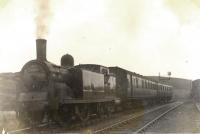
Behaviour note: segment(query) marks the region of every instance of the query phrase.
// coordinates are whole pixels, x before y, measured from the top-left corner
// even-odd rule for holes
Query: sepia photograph
[[[136,134],[145,133],[149,134],[200,133],[200,18],[200,0],[0,0],[0,134]]]

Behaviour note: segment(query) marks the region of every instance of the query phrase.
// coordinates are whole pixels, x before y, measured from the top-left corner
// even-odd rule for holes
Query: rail
[[[97,130],[94,132],[95,134],[102,133],[111,129],[125,123],[129,121],[137,118],[142,116],[146,114],[148,114],[155,111],[160,109],[168,105],[171,105],[175,103],[170,103],[170,104],[163,105],[159,107],[152,109],[143,113],[140,113],[136,115],[135,114],[131,115],[130,114],[130,118],[119,121],[111,125],[101,129]],[[177,105],[172,108],[174,108],[182,104],[183,103],[178,103]],[[178,102],[174,102],[176,103]],[[171,108],[170,110],[172,110]]]
[[[171,108],[158,116],[146,124],[142,127],[136,131],[135,130],[134,134],[141,133],[147,128],[155,122],[159,120],[160,118],[164,116],[171,111],[183,104],[184,103],[181,103]]]
[[[15,134],[25,132],[29,130],[31,130],[35,128],[41,128],[49,125],[51,123],[41,123],[43,124],[39,124],[33,127],[27,127],[19,129],[13,130],[6,132],[9,134]]]

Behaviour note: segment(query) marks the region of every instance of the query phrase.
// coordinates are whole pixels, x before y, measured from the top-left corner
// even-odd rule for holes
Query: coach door
[[[129,74],[127,74],[127,96],[130,97],[131,97],[132,92],[131,89],[131,75]]]
[[[135,92],[137,85],[136,77],[134,76],[132,76],[132,97],[136,96],[135,95]]]

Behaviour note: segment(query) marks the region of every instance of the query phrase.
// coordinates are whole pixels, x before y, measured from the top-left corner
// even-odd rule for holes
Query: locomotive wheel
[[[82,121],[87,121],[89,118],[89,110],[88,105],[84,104],[86,105],[82,104],[84,105],[76,106],[75,107],[75,112],[79,120],[80,119]]]
[[[111,102],[110,104],[106,104],[105,107],[106,115],[109,117],[114,111],[114,104],[113,106]]]
[[[24,112],[20,111],[19,113],[18,111],[17,117],[20,121],[22,123],[26,125],[33,125],[39,123],[41,123],[43,121],[44,117],[44,112],[42,111],[34,111]]]
[[[102,116],[105,115],[105,109],[103,104],[99,103],[97,105],[97,114],[100,118],[104,117]]]
[[[45,115],[43,111],[32,111],[31,113],[30,111],[29,118],[30,119],[32,124],[42,123],[41,122],[43,121],[44,117],[44,115]]]
[[[28,124],[29,126],[30,122],[30,121],[28,117],[28,113],[27,112],[17,111],[17,118],[20,122],[21,123],[25,125]]]
[[[60,108],[58,112],[59,118],[58,122],[63,125],[64,124],[65,125],[69,124],[72,120],[72,116],[73,116],[71,109],[73,108],[69,106],[66,108],[64,106]]]

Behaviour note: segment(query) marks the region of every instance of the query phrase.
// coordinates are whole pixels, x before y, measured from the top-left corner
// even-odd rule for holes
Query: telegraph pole
[[[169,78],[162,78],[160,75],[160,71],[159,74],[158,81],[160,82],[161,81],[165,82],[163,81],[169,81],[170,80],[171,72],[169,72],[167,73],[168,77]]]

